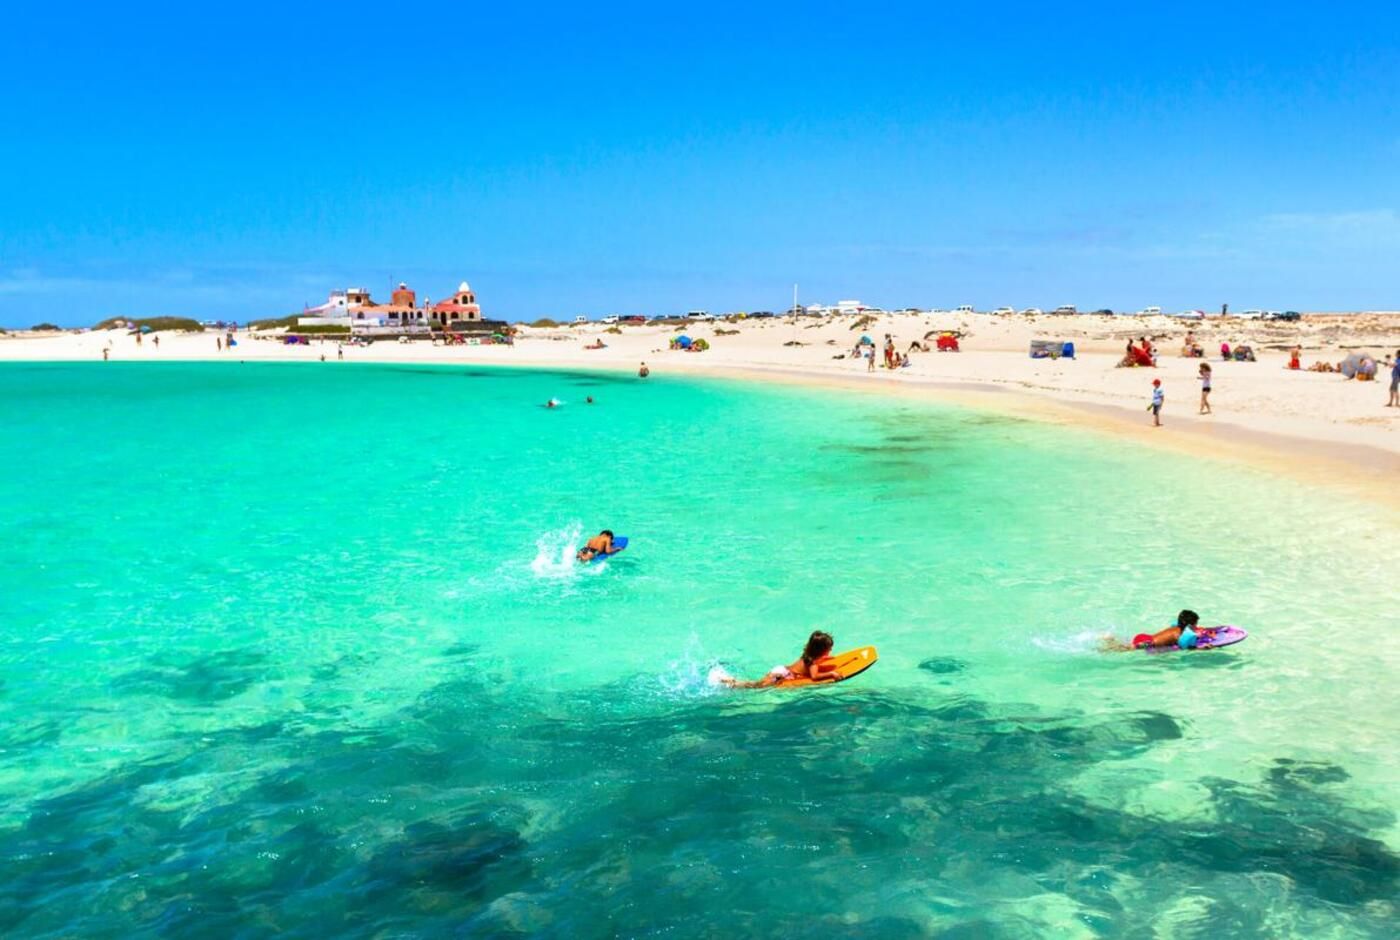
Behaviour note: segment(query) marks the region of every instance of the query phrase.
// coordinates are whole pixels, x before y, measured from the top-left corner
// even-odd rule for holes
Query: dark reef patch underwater
[[[1200,901],[1193,929],[1217,937],[1267,932],[1266,911],[1284,885],[1296,905],[1346,911],[1355,931],[1383,937],[1400,883],[1400,859],[1370,833],[1394,822],[1386,813],[1358,811],[1343,800],[1344,769],[1279,759],[1259,781],[1209,780],[1200,799],[1213,811],[1210,821],[1183,823],[1100,804],[1076,793],[1066,775],[1137,756],[1190,732],[1165,713],[1126,712],[1106,721],[960,697],[938,706],[872,690],[761,701],[717,697],[642,714],[619,713],[606,698],[577,694],[559,702],[503,694],[487,682],[457,679],[437,684],[391,721],[356,733],[315,730],[316,717],[190,737],[167,759],[128,768],[36,805],[23,826],[6,834],[0,865],[0,930],[11,933],[337,934],[460,931],[474,935],[648,933],[751,935],[816,927],[838,935],[1009,935],[1048,928],[1041,914],[1003,911],[1008,899],[1051,898],[1092,934],[1127,935],[1153,931],[1161,883],[1189,884]],[[765,899],[775,893],[806,898],[800,910],[775,911]]]

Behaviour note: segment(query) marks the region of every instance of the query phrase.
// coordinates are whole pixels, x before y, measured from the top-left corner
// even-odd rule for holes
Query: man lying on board
[[[579,561],[588,562],[601,555],[607,555],[613,553],[613,540],[614,536],[612,530],[603,530],[600,534],[589,539],[583,548],[579,550],[577,557]]]

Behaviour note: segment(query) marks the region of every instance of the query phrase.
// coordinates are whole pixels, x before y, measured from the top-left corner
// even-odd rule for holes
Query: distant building
[[[828,306],[816,303],[807,306],[802,310],[808,315],[818,316],[825,315],[851,315],[858,314],[867,309],[859,300],[840,300],[836,305]]]
[[[344,325],[358,332],[376,330],[410,332],[426,331],[433,328],[452,329],[454,324],[471,324],[483,327],[496,322],[483,320],[480,306],[469,284],[463,280],[451,298],[434,304],[427,297],[420,305],[415,291],[402,282],[393,290],[389,304],[376,303],[367,288],[357,287],[331,291],[327,303],[306,308],[298,319],[300,326],[325,325]]]
[[[442,301],[432,306],[431,313],[434,321],[445,327],[453,322],[469,322],[482,320],[481,309],[468,282],[462,281],[451,299]]]
[[[343,290],[330,291],[328,302],[319,306],[304,309],[301,319],[315,319],[338,320],[348,319],[348,292]]]

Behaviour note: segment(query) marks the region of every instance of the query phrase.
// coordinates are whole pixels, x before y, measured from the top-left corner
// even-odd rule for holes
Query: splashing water
[[[596,575],[606,568],[606,561],[601,560],[592,564],[582,564],[577,561],[577,554],[584,542],[581,523],[574,523],[566,527],[546,532],[536,539],[536,554],[530,563],[530,569],[537,578],[563,580],[573,579],[581,574]]]
[[[690,697],[711,694],[719,684],[718,675],[729,675],[717,659],[706,652],[698,635],[692,633],[680,655],[669,663],[665,672],[658,676],[658,681],[666,694],[678,697]]]
[[[1118,631],[1107,628],[1100,629],[1085,629],[1069,635],[1036,636],[1030,638],[1030,643],[1037,648],[1051,652],[1076,654],[1101,652],[1105,637],[1121,634],[1122,630]]]

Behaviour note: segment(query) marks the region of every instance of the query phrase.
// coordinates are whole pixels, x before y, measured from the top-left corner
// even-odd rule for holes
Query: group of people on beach
[[[1198,369],[1198,378],[1201,387],[1198,414],[1204,415],[1213,414],[1210,402],[1210,394],[1212,390],[1213,372],[1210,363],[1200,362]],[[1385,407],[1400,407],[1400,349],[1396,349],[1394,359],[1387,359],[1385,364],[1390,370],[1389,397]],[[1165,393],[1160,379],[1154,379],[1152,383],[1151,399],[1147,409],[1152,415],[1154,428],[1162,426],[1161,413],[1165,403]],[[1241,361],[1238,357],[1241,350],[1248,351],[1248,361],[1253,361],[1253,354],[1249,347],[1237,347],[1232,353],[1227,342],[1222,344],[1222,359],[1226,361]],[[1301,346],[1295,345],[1290,351],[1290,357],[1285,369],[1300,371]],[[1330,363],[1316,362],[1306,371],[1334,372],[1341,370],[1341,363],[1334,367]],[[1188,333],[1188,346],[1194,338]],[[1133,350],[1133,345],[1129,342],[1129,351]]]
[[[1130,338],[1126,345],[1125,354],[1118,364],[1119,367],[1157,367],[1157,355],[1154,346],[1144,335],[1136,345]]]
[[[911,364],[908,353],[898,353],[893,335],[888,333],[884,335],[883,350],[883,367],[890,370],[908,368]],[[862,336],[848,355],[851,359],[864,360],[867,365],[867,372],[876,372],[877,365],[875,344],[869,336]],[[918,350],[929,351],[916,341],[910,345],[910,351]],[[844,358],[840,353],[833,358],[839,359]]]

